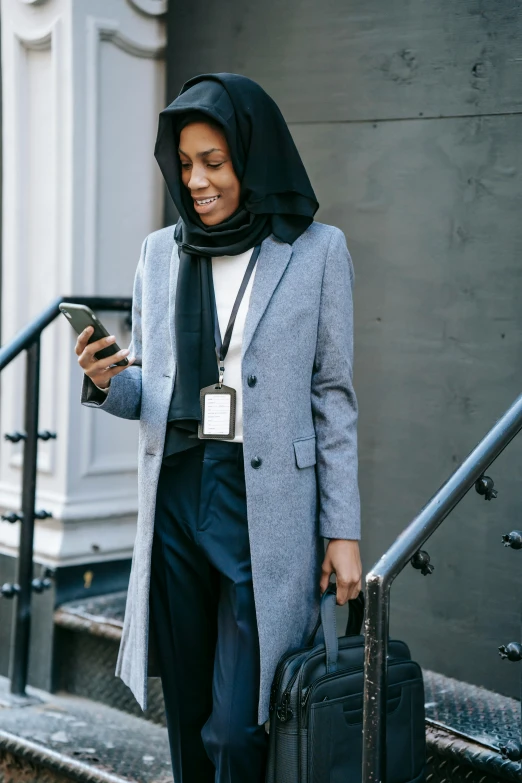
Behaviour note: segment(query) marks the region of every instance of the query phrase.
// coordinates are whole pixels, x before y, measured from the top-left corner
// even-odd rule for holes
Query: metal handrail
[[[363,723],[363,783],[386,783],[386,710],[387,676],[387,650],[389,627],[389,609],[390,589],[394,580],[420,548],[470,490],[484,477],[484,473],[522,429],[522,395],[520,395],[457,469],[439,489],[366,576],[365,662],[364,670]]]
[[[9,670],[11,694],[25,697],[29,658],[31,612],[31,597],[33,591],[40,592],[51,584],[46,580],[33,580],[33,555],[34,521],[37,516],[43,518],[52,515],[47,512],[35,512],[38,438],[46,439],[54,436],[49,433],[38,433],[38,417],[40,374],[40,339],[42,331],[60,314],[59,305],[66,301],[87,305],[95,310],[116,311],[131,311],[132,298],[88,296],[63,296],[57,298],[38,316],[25,327],[5,346],[0,349],[0,372],[25,349],[26,355],[25,407],[24,419],[25,433],[18,438],[24,441],[21,514],[6,515],[8,521],[21,521],[16,583],[3,586],[0,590],[2,596],[15,598],[16,603],[13,620],[13,640]]]

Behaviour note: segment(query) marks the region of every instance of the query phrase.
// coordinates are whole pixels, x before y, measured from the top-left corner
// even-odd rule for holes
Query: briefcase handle
[[[362,627],[364,619],[365,605],[364,593],[361,590],[356,598],[350,599],[348,603],[349,607],[349,613],[345,632],[345,636],[360,635],[362,631]]]
[[[327,674],[337,670],[338,652],[336,613],[336,586],[332,583],[323,594],[321,599],[319,616],[315,627],[309,639],[308,645],[312,646],[318,631],[322,625],[325,642]],[[345,636],[360,635],[364,616],[364,595],[362,590],[357,597],[348,601],[349,613]]]

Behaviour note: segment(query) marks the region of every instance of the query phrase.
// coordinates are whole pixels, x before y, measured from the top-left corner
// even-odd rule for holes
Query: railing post
[[[362,777],[363,783],[386,783],[386,733],[387,657],[389,630],[389,601],[390,589],[379,574],[371,574],[366,581],[365,659],[363,705],[363,736],[367,739],[363,746]]]
[[[23,696],[26,690],[29,657],[33,563],[33,547],[37,465],[38,431],[39,384],[40,374],[40,334],[37,338],[27,349],[26,355],[25,422],[26,438],[24,442],[22,490],[22,516],[17,571],[17,580],[20,590],[15,599],[15,608],[13,622],[13,640],[11,666],[11,693]]]

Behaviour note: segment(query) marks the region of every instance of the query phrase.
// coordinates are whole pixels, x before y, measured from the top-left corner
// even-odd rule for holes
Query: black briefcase
[[[362,783],[362,733],[364,637],[360,635],[364,611],[363,594],[350,602],[349,618],[345,637],[337,638],[335,608],[335,585],[323,594],[319,621],[307,647],[287,654],[279,661],[272,688],[270,711],[269,753],[266,783]],[[386,783],[423,783],[425,779],[426,746],[425,739],[424,689],[421,669],[411,658],[407,645],[403,641],[390,640],[388,648],[387,739],[387,768]],[[314,644],[321,624],[325,643]]]

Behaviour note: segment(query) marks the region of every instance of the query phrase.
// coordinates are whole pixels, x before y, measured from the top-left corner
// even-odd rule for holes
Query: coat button
[[[252,374],[248,376],[247,381],[249,387],[251,387],[255,386],[257,382],[257,377],[254,375]]]
[[[260,467],[262,463],[262,459],[259,457],[254,457],[251,461],[251,466],[254,468],[258,468]]]

